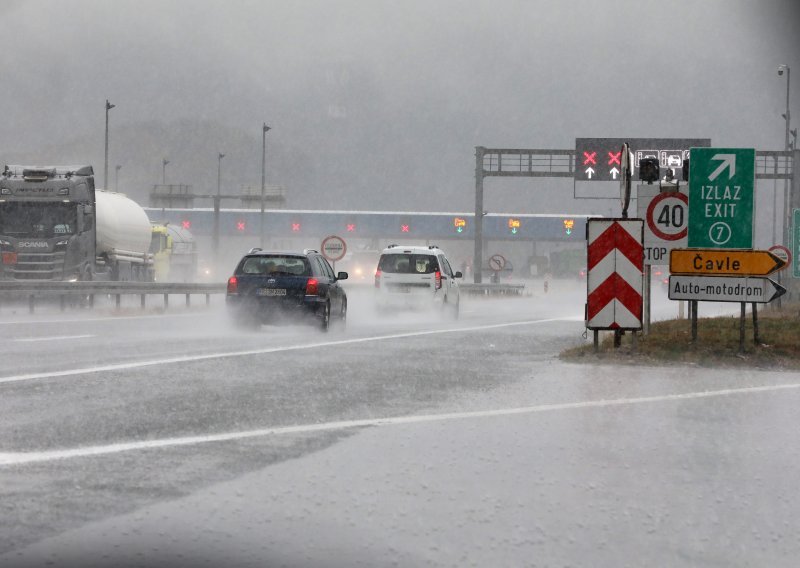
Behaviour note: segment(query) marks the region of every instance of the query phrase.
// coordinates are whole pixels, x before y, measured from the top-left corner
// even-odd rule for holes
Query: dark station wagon
[[[313,323],[325,331],[329,329],[332,319],[345,323],[347,310],[347,296],[338,281],[348,278],[346,271],[335,274],[326,259],[318,251],[307,249],[301,252],[269,252],[253,248],[238,264],[227,285],[226,303],[232,320],[238,327],[254,329],[262,324],[302,320]]]

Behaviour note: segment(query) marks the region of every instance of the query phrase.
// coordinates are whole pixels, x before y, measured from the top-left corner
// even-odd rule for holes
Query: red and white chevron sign
[[[587,228],[587,329],[623,329],[638,330],[642,328],[643,301],[643,239],[644,223],[642,219],[588,219]]]

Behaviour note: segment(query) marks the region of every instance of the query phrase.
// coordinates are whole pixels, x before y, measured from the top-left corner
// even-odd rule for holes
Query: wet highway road
[[[798,373],[587,366],[560,363],[557,352],[583,342],[581,286],[565,284],[546,295],[510,299],[465,301],[459,322],[417,314],[375,319],[366,290],[352,289],[348,327],[325,334],[301,326],[265,327],[255,333],[233,332],[220,308],[145,316],[82,312],[0,315],[5,340],[0,359],[0,566],[218,565],[227,559],[234,565],[348,566],[353,565],[792,565],[800,555],[799,500],[793,486],[800,457],[795,439],[800,382]],[[657,314],[674,311],[672,306],[660,305]]]

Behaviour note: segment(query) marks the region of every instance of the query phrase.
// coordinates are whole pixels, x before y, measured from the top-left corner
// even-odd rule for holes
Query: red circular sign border
[[[787,261],[785,265],[781,270],[789,267],[792,263],[793,257],[792,259],[792,254],[791,250],[787,247],[783,245],[774,245],[767,250],[774,253],[774,250],[784,250],[787,255]]]
[[[323,239],[321,246],[321,251],[320,251],[325,258],[330,261],[335,262],[342,260],[346,254],[347,250],[347,246],[345,240],[337,235],[331,235]],[[342,242],[343,247],[341,256],[337,258],[333,258],[325,253],[325,244],[332,239],[337,239]]]
[[[506,262],[506,258],[499,254],[495,254],[491,256],[487,262],[488,265],[489,263],[489,268],[495,272],[499,272],[503,270],[505,267],[507,260]],[[495,269],[491,267],[491,262],[493,258],[498,258],[502,260],[502,261],[503,262],[499,263],[501,265],[499,269]]]
[[[671,235],[664,233],[654,226],[654,223],[651,222],[654,208],[662,200],[669,197],[676,197],[683,201],[687,207],[688,211],[688,195],[678,192],[662,192],[652,199],[649,205],[646,213],[648,226],[653,234],[663,240],[670,241],[680,240],[688,235],[688,218],[687,221],[687,226],[681,232]]]

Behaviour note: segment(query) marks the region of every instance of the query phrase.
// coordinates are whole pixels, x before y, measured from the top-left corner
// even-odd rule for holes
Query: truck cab
[[[75,280],[90,279],[94,270],[95,248],[95,190],[92,166],[39,167],[35,166],[6,166],[0,177],[0,280]]]
[[[189,230],[166,222],[153,222],[150,252],[153,256],[155,280],[161,282],[191,282],[195,280],[197,275],[197,256],[196,243],[193,235]]]

